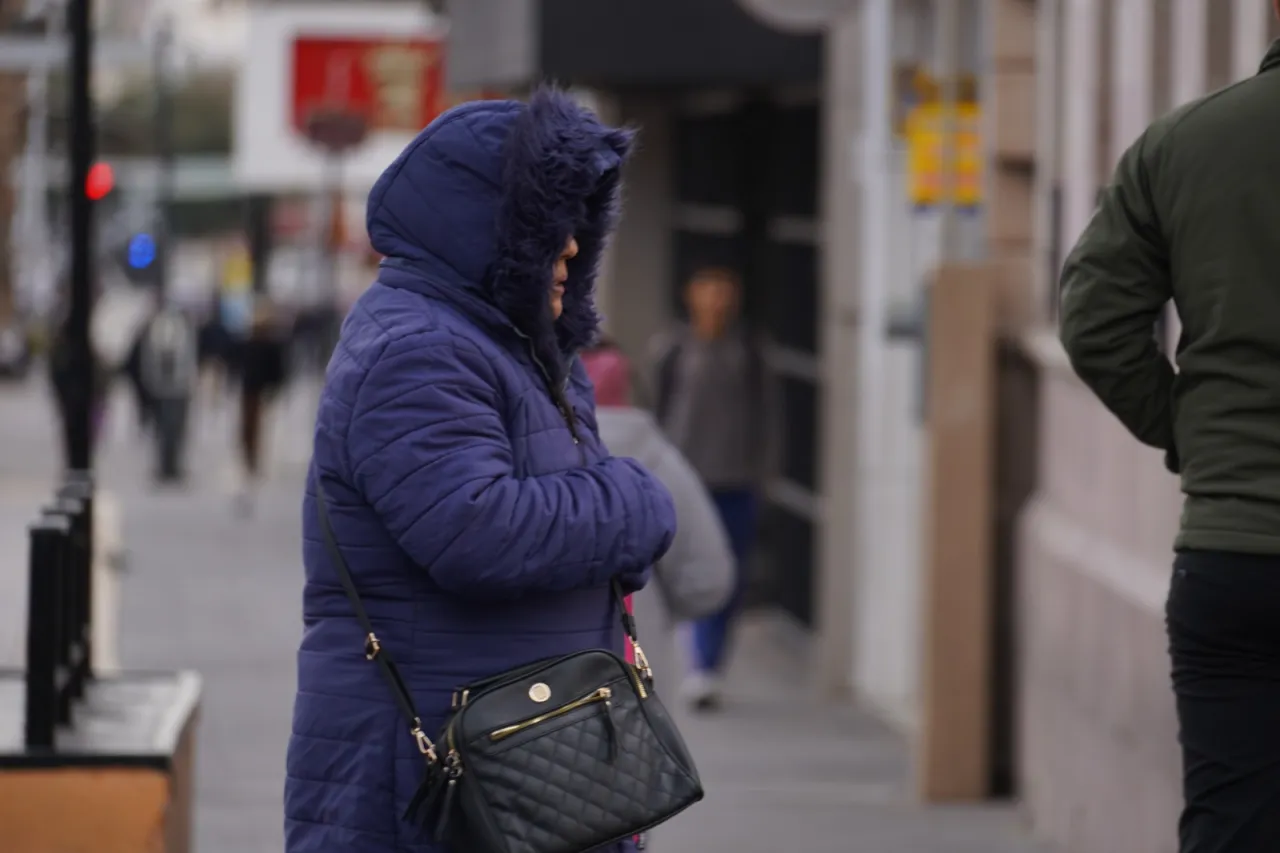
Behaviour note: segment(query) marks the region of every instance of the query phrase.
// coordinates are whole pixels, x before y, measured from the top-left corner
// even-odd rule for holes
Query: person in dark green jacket
[[[1164,452],[1167,468],[1180,475],[1185,499],[1166,611],[1183,754],[1185,808],[1180,825],[1181,853],[1250,853],[1280,849],[1280,46],[1270,48],[1256,76],[1187,105],[1154,122],[1125,153],[1062,273],[1061,338],[1076,373],[1138,440]],[[1182,325],[1173,364],[1157,344],[1158,319],[1171,299]]]

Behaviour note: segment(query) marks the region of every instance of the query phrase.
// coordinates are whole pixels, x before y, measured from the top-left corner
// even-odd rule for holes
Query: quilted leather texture
[[[506,840],[507,849],[491,853],[585,853],[606,841],[628,835],[664,821],[702,798],[701,784],[677,730],[669,724],[656,696],[645,700],[659,724],[651,726],[635,694],[616,696],[611,711],[599,704],[580,709],[543,725],[514,745],[477,743],[468,750],[463,783],[478,787],[489,814],[470,817],[484,820]],[[610,761],[611,741],[615,738],[617,752]]]

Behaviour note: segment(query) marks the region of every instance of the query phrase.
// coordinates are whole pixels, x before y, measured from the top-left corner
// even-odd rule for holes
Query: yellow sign
[[[222,288],[224,292],[231,293],[247,292],[252,286],[252,263],[248,251],[242,248],[238,248],[224,261],[222,280]]]
[[[918,206],[933,206],[943,203],[947,184],[952,182],[954,203],[961,207],[975,207],[981,203],[984,159],[980,131],[981,110],[974,102],[961,103],[956,108],[955,173],[953,182],[947,180],[945,109],[941,103],[933,102],[914,106],[906,117],[906,136],[908,148],[908,192],[912,203]]]

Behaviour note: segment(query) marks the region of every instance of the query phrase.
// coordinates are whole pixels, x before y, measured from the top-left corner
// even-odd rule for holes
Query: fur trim
[[[497,215],[498,254],[485,286],[492,300],[532,342],[536,353],[557,384],[564,381],[571,356],[597,339],[601,319],[595,305],[594,290],[603,252],[620,216],[621,169],[631,148],[633,131],[604,126],[593,114],[558,89],[542,88],[534,93],[525,110],[514,121],[504,149],[503,188]],[[577,239],[580,254],[570,262],[561,318],[553,323],[548,298],[551,270],[571,235]]]

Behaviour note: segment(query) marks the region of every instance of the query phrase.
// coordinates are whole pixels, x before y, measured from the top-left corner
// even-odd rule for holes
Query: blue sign
[[[133,236],[130,240],[128,246],[128,264],[135,269],[144,269],[152,264],[156,256],[156,246],[152,235],[141,233]]]

